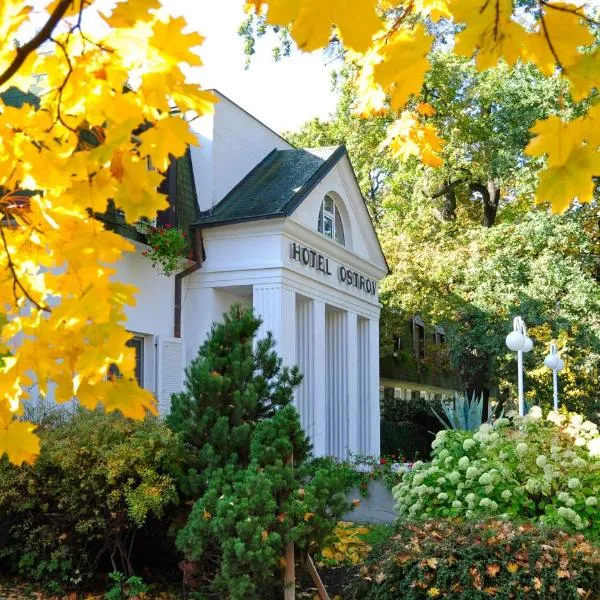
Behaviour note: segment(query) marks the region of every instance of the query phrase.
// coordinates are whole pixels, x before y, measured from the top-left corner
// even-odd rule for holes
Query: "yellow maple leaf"
[[[539,178],[539,182],[536,192],[536,203],[550,202],[554,213],[558,213],[566,211],[573,199],[583,203],[592,201],[594,190],[592,177],[600,174],[600,155],[593,149],[588,146],[572,149],[564,164],[551,167],[541,173]]]
[[[157,49],[161,58],[174,64],[182,63],[186,63],[192,66],[201,66],[202,62],[198,54],[194,52],[191,52],[191,48],[198,47],[203,43],[204,39],[198,32],[192,32],[185,34],[181,33],[187,24],[183,17],[171,18],[165,23],[158,21],[153,25],[151,43]]]
[[[33,423],[17,421],[12,421],[4,427],[0,427],[0,457],[6,453],[10,461],[19,467],[23,462],[32,463],[39,452],[39,438],[33,433],[36,427]]]
[[[142,143],[140,147],[140,154],[149,156],[153,166],[164,172],[169,165],[170,155],[177,157],[182,156],[185,152],[188,145],[197,145],[197,139],[190,130],[188,124],[183,118],[175,117],[166,117],[158,121],[140,136]]]
[[[332,24],[336,27],[345,46],[359,52],[365,51],[370,45],[373,35],[382,27],[382,23],[376,14],[375,5],[372,0],[331,0],[324,2],[317,0],[269,0],[266,21],[274,25],[291,25],[291,34],[300,49],[309,52],[328,45],[332,32]]]
[[[373,78],[374,82],[390,93],[392,108],[399,109],[405,104],[411,94],[419,93],[423,83],[425,74],[429,67],[427,56],[431,48],[432,39],[420,24],[411,29],[402,28],[392,34],[388,40],[380,45],[377,56],[370,57],[375,63],[373,67]]]
[[[467,25],[456,37],[455,52],[460,55],[471,57],[477,50],[476,61],[478,68],[485,69],[496,64],[499,58],[503,57],[509,64],[514,64],[520,56],[520,49],[528,38],[528,33],[518,24],[511,19],[513,11],[513,0],[500,0],[483,4],[476,0],[467,0],[453,4],[452,10],[455,21]]]
[[[538,23],[536,32],[528,38],[527,46],[524,52],[526,58],[533,61],[545,75],[550,75],[554,73],[557,64],[568,71],[569,66],[574,64],[580,57],[579,48],[593,44],[594,38],[586,24],[582,22],[579,12],[580,8],[573,4],[557,2],[544,3],[543,18]]]
[[[548,158],[547,162],[548,166],[563,165],[573,150],[581,144],[581,129],[578,122],[565,123],[559,116],[553,115],[546,119],[538,122],[532,127],[531,131],[537,135],[530,141],[525,150],[526,153],[533,156],[539,156],[547,154]]]
[[[600,50],[596,49],[595,51],[580,54],[574,61],[563,68],[563,74],[569,80],[571,92],[574,99],[578,101],[588,96],[593,89],[598,87],[600,79]]]

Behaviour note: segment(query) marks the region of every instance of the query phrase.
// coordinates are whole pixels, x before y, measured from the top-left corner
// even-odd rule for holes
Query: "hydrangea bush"
[[[580,530],[600,538],[600,436],[596,425],[576,414],[566,415],[551,411],[544,420],[540,408],[535,406],[526,417],[512,415],[497,420],[492,424],[482,424],[476,432],[440,430],[433,443],[433,460],[428,463],[417,462],[393,490],[399,517],[412,518],[452,517],[475,519],[492,517],[528,519],[545,524]]]

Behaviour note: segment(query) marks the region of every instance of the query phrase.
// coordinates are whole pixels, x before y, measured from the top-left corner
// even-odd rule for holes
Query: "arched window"
[[[324,198],[321,207],[318,220],[318,231],[330,239],[334,240],[342,245],[345,245],[345,237],[341,214],[335,200],[328,193]]]

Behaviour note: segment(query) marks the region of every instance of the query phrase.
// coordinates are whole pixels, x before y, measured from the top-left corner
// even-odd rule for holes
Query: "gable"
[[[378,266],[388,272],[388,268],[367,208],[352,168],[348,155],[344,153],[336,163],[322,178],[291,213],[290,218],[308,229],[317,232],[319,216],[325,195],[331,195],[340,209],[344,231],[345,242],[344,247],[349,251]]]

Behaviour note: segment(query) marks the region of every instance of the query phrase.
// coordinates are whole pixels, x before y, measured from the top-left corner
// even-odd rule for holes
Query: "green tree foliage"
[[[553,113],[572,117],[577,109],[565,101],[561,82],[543,76],[530,65],[498,66],[479,74],[470,61],[439,50],[435,55],[421,95],[413,101],[414,107],[425,101],[434,111],[430,118],[446,142],[441,152],[445,164],[437,169],[421,164],[413,157],[402,163],[392,157],[386,145],[386,128],[393,115],[361,119],[350,111],[357,98],[350,72],[340,79],[340,106],[330,122],[312,121],[290,139],[301,146],[346,143],[363,192],[368,201],[392,273],[380,287],[383,304],[381,346],[383,356],[391,353],[395,337],[401,334],[407,319],[419,313],[427,323],[445,326],[447,333],[449,367],[457,370],[468,393],[499,393],[502,398],[508,397],[515,379],[515,355],[505,350],[504,339],[514,316],[520,313],[531,327],[536,347],[526,358],[528,402],[551,402],[551,375],[541,364],[551,339],[557,339],[568,364],[561,376],[562,395],[569,407],[595,414],[600,397],[597,387],[600,366],[599,273],[600,242],[597,204],[573,209],[564,216],[552,216],[532,206],[537,174],[543,162],[524,153],[534,121]]]
[[[384,284],[386,301],[399,311],[411,314],[419,313],[427,320],[445,325],[451,365],[460,372],[464,386],[471,390],[508,389],[515,383],[515,355],[506,348],[504,340],[514,316],[520,314],[528,324],[535,343],[533,351],[525,355],[526,379],[526,394],[528,401],[550,405],[552,396],[551,374],[542,364],[552,339],[556,339],[566,361],[566,368],[561,374],[561,399],[572,409],[585,410],[591,415],[596,411],[599,398],[597,383],[600,371],[600,288],[597,278],[597,240],[594,225],[596,219],[594,207],[583,207],[560,217],[543,211],[530,212],[514,222],[502,222],[491,229],[475,225],[467,230],[437,219],[431,213],[416,215],[411,223],[401,213],[389,214],[383,242],[393,272]]]
[[[291,403],[293,390],[301,381],[297,368],[282,367],[281,360],[273,350],[274,343],[271,334],[261,340],[254,339],[262,321],[245,308],[235,305],[221,324],[214,325],[211,333],[187,371],[186,390],[174,398],[169,425],[183,436],[191,468],[183,477],[185,488],[196,500],[186,525],[179,533],[176,543],[188,559],[187,572],[196,572],[196,580],[209,581],[210,590],[224,592],[233,600],[281,597],[285,545],[292,541],[303,551],[315,551],[331,532],[337,519],[350,507],[343,493],[351,484],[347,475],[323,461],[309,461],[310,443],[301,428],[297,412]]]
[[[163,517],[168,507],[177,504],[178,498],[175,483],[170,473],[180,469],[181,447],[176,436],[160,421],[149,418],[141,422],[134,422],[116,413],[107,414],[82,410],[57,425],[43,425],[40,432],[42,443],[40,456],[33,466],[15,467],[4,458],[0,463],[0,570],[15,572],[28,579],[52,584],[56,591],[61,586],[77,586],[92,576],[99,566],[132,575],[136,556],[151,525],[164,536],[167,527],[159,525],[157,519]]]

